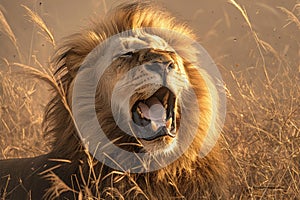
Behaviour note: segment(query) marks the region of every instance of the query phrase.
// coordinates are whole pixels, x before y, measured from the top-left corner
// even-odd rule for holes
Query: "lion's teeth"
[[[167,104],[170,94],[168,90],[163,98],[162,102],[163,106],[164,104],[166,109],[167,108]]]
[[[141,118],[145,118],[144,117],[143,113],[142,113],[140,108],[138,106],[137,111],[138,115],[139,114]]]
[[[167,119],[166,126],[166,128],[169,129],[171,128],[172,122],[172,117],[170,117],[168,121]]]
[[[156,132],[158,128],[158,127],[154,121],[151,121],[151,126],[153,131]]]

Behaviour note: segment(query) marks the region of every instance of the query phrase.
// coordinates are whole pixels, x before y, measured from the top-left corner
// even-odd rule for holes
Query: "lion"
[[[48,154],[32,158],[0,160],[0,182],[1,196],[5,199],[200,199],[226,199],[227,194],[226,181],[227,171],[219,143],[205,156],[198,155],[208,131],[219,132],[218,120],[214,108],[218,106],[214,94],[217,88],[205,77],[206,73],[201,74],[191,62],[185,58],[193,53],[191,48],[177,37],[177,32],[189,38],[197,38],[186,25],[175,20],[168,12],[149,3],[140,2],[122,4],[113,9],[102,19],[95,21],[87,28],[66,38],[65,42],[57,50],[52,63],[56,69],[54,76],[56,80],[52,98],[46,108],[43,125],[46,135],[53,136],[52,149]],[[100,75],[95,87],[94,106],[85,106],[84,102],[88,93],[84,87],[91,78],[85,76],[85,72],[95,65],[100,64]],[[95,127],[89,124],[89,120],[83,121],[82,130],[76,121],[76,117],[89,117],[93,111],[105,137],[100,137],[94,133]],[[109,62],[104,61],[104,57],[89,55],[110,37],[124,32],[110,44],[95,52],[111,57]],[[107,162],[108,156],[101,160],[94,154],[100,148],[119,162]],[[88,144],[84,139],[85,130],[91,133]],[[121,126],[124,121],[131,122],[123,131]],[[108,62],[108,67],[104,70],[102,64]],[[133,160],[137,162],[136,166],[131,166]],[[107,141],[97,141],[106,137]],[[147,155],[142,158],[136,155]],[[184,146],[188,147],[181,152]],[[193,92],[195,99],[191,97]]]

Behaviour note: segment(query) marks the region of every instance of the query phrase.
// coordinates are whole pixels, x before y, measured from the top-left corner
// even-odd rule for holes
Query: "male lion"
[[[187,58],[195,56],[193,47],[186,43],[184,38],[195,38],[188,28],[176,21],[166,12],[154,7],[148,3],[135,3],[121,4],[106,15],[102,20],[96,22],[88,28],[67,38],[65,43],[57,51],[53,63],[57,68],[54,74],[57,84],[54,96],[47,106],[44,122],[45,132],[55,137],[51,153],[33,158],[4,160],[0,161],[0,182],[1,196],[5,199],[83,199],[197,199],[208,198],[213,199],[226,198],[226,170],[217,144],[208,155],[200,156],[207,133],[219,132],[218,121],[216,89],[205,73],[201,73]],[[89,89],[96,75],[95,95],[91,97],[92,106],[86,102],[90,100]],[[94,111],[99,127],[91,124],[89,118]],[[107,39],[117,34],[122,34],[106,43]],[[179,33],[185,37],[180,38]],[[98,132],[100,127],[103,132]]]

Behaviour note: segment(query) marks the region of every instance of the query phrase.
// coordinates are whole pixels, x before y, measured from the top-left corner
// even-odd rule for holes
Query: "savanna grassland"
[[[227,98],[227,115],[221,138],[224,152],[228,161],[230,188],[230,199],[300,199],[300,48],[300,1],[259,1],[255,2],[228,0],[230,1],[205,1],[184,7],[182,2],[178,2],[178,7],[169,5],[172,12],[180,18],[187,19],[187,23],[194,29],[199,36],[199,40],[210,54],[219,68],[226,86]],[[41,80],[33,78],[30,74],[44,75],[45,78],[51,80],[51,68],[48,64],[53,51],[61,39],[62,26],[55,26],[44,2],[36,1],[32,6],[15,2],[15,6],[24,13],[19,21],[13,19],[11,4],[0,1],[0,158],[25,157],[35,156],[48,152],[51,148],[50,144],[51,136],[45,136],[41,127],[43,116],[43,110],[51,95],[50,87]],[[24,31],[28,37],[23,36],[20,27],[15,25],[17,22],[29,27],[29,31]],[[103,13],[111,4],[101,0],[96,7],[103,8]],[[192,18],[186,17],[185,13],[193,12]],[[64,26],[68,26],[67,22],[59,22]],[[171,4],[166,1],[162,1],[163,5]],[[198,6],[197,10],[188,10]],[[45,6],[44,10],[38,7]],[[67,33],[72,33],[73,28]]]

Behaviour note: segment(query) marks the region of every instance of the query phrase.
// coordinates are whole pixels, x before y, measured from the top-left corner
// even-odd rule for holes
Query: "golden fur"
[[[218,145],[204,158],[199,157],[200,147],[211,123],[217,126],[217,121],[211,117],[213,100],[210,94],[207,84],[196,69],[183,59],[182,64],[189,81],[197,97],[199,108],[203,114],[201,118],[199,128],[189,149],[177,160],[161,170],[140,174],[131,174],[118,172],[90,158],[85,151],[74,125],[70,112],[73,81],[80,66],[87,55],[99,44],[107,38],[123,31],[146,27],[158,27],[177,31],[191,38],[195,38],[190,29],[178,22],[166,12],[147,3],[140,3],[134,2],[120,5],[110,12],[102,20],[98,20],[87,28],[67,38],[65,43],[57,50],[53,63],[56,68],[55,76],[60,86],[66,95],[68,106],[62,99],[61,95],[58,91],[48,105],[46,110],[44,124],[46,134],[54,136],[53,149],[49,154],[40,157],[27,160],[20,160],[1,161],[0,163],[6,170],[1,170],[1,176],[4,177],[7,171],[13,176],[11,184],[6,190],[12,190],[13,184],[18,185],[18,178],[24,179],[21,187],[7,196],[14,198],[24,197],[25,192],[32,190],[31,195],[33,199],[37,199],[44,195],[48,198],[76,198],[80,195],[109,199],[118,199],[122,197],[126,199],[197,199],[208,198],[213,199],[226,198],[226,170],[224,166]],[[123,134],[114,123],[111,111],[107,109],[110,102],[109,85],[116,81],[113,77],[106,80],[104,75],[104,80],[100,81],[96,102],[98,107],[97,111],[99,121],[104,128],[105,134],[112,140]],[[14,166],[16,162],[23,163],[23,168],[28,169],[21,172],[9,170],[10,166]],[[163,143],[144,142],[141,143],[149,149],[159,148]],[[166,41],[171,40],[168,35],[159,35]],[[130,139],[124,136],[120,142],[137,142],[135,141],[125,141]],[[2,193],[6,181],[0,180]],[[60,181],[72,189],[63,189]],[[165,52],[154,52],[162,56],[166,56]],[[200,116],[190,115],[191,121]],[[128,63],[119,61],[121,64],[128,67]],[[115,80],[110,84],[105,85],[105,82]],[[63,162],[56,159],[70,160],[67,162]],[[109,76],[117,71],[108,72]],[[187,55],[190,49],[185,49]],[[163,141],[166,145],[170,141]],[[81,191],[79,194],[73,191]],[[186,126],[187,135],[189,130]],[[133,147],[132,151],[137,150]]]

